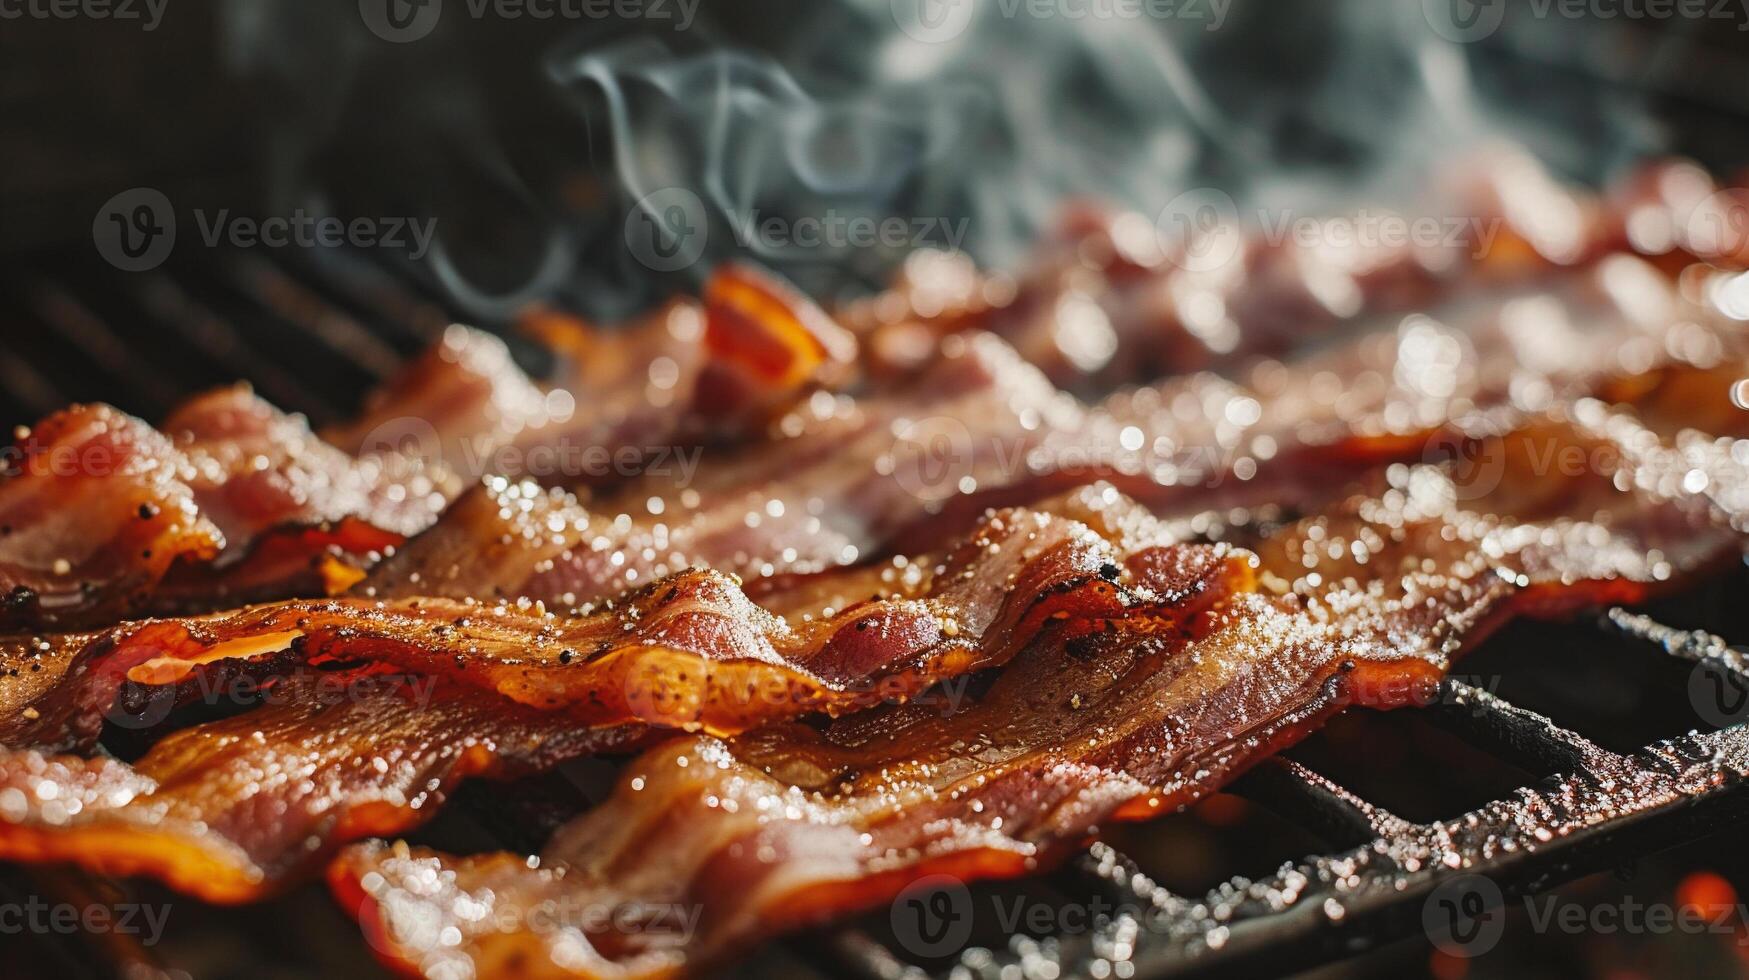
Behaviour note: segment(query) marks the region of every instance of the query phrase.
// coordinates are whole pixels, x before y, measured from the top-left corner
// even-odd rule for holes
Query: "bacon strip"
[[[855,343],[820,310],[776,280],[750,269],[729,266],[711,280],[704,307],[679,300],[628,331],[612,335],[547,321],[546,336],[568,366],[559,388],[538,387],[515,365],[503,340],[459,326],[375,397],[364,416],[317,439],[301,417],[285,415],[240,386],[199,396],[165,420],[162,433],[107,406],[76,406],[41,422],[11,449],[0,487],[0,626],[93,626],[148,611],[190,611],[270,598],[339,592],[359,580],[361,567],[429,524],[460,488],[484,473],[530,474],[553,482],[605,482],[631,476],[651,451],[759,426],[822,378],[843,374]]]
[[[138,420],[104,405],[72,407],[45,420],[19,438],[0,486],[0,588],[5,594],[0,626],[29,621],[58,624],[89,617],[112,618],[144,606],[151,589],[177,559],[211,560],[225,541],[217,526],[200,514],[191,487],[192,469],[166,438]]]
[[[618,330],[602,330],[578,318],[549,310],[529,311],[520,328],[552,351],[558,364],[552,384],[536,385],[524,376],[498,338],[457,327],[447,332],[444,342],[377,394],[361,417],[328,433],[330,439],[354,452],[387,447],[439,462],[468,482],[487,475],[531,477],[548,484],[585,485],[624,482],[661,451],[756,434],[770,417],[816,386],[844,382],[856,353],[855,340],[812,302],[769,273],[735,264],[719,267],[706,284],[702,302],[678,298]]]
[[[1379,211],[1320,219],[1316,244],[1301,241],[1302,216],[1281,214],[1287,235],[1260,234],[1258,228],[1192,221],[1175,228],[1170,217],[1111,212],[1086,204],[1066,209],[1060,229],[1042,241],[1030,261],[1012,274],[980,272],[965,255],[920,250],[901,264],[887,290],[838,309],[838,317],[863,340],[870,371],[902,375],[929,363],[942,336],[981,329],[1003,336],[1058,384],[1080,391],[1210,368],[1230,370],[1257,356],[1282,353],[1375,316],[1397,316],[1510,284],[1529,287],[1611,256],[1644,255],[1672,276],[1696,260],[1741,267],[1749,250],[1741,230],[1749,196],[1719,189],[1711,177],[1692,163],[1659,160],[1620,182],[1601,199],[1558,183],[1537,161],[1523,153],[1496,150],[1464,160],[1436,182],[1441,196],[1425,214],[1440,214],[1441,240],[1382,242],[1363,220],[1396,218],[1406,229],[1415,218]],[[1187,197],[1186,212],[1204,213]]]
[[[817,571],[879,555],[903,531],[912,530],[897,546],[917,551],[965,530],[987,507],[1029,504],[1098,479],[1108,479],[1157,508],[1182,500],[1207,509],[1215,495],[1204,489],[1208,467],[1191,465],[1169,472],[1132,465],[1132,428],[1141,411],[1090,411],[1054,387],[997,338],[975,335],[949,347],[931,374],[906,391],[860,400],[818,397],[780,423],[780,436],[701,467],[689,482],[649,478],[587,503],[522,482],[494,479],[464,495],[442,521],[377,568],[357,590],[357,595],[521,596],[564,608],[614,594],[690,565],[706,565],[750,578]],[[1407,441],[1326,454],[1342,466],[1419,451],[1420,443]],[[1169,411],[1157,405],[1159,427],[1182,433],[1195,423],[1171,422]],[[1309,458],[1296,479],[1312,483],[1322,472],[1321,462]],[[1235,499],[1265,496],[1262,483],[1241,488]],[[1205,411],[1220,412],[1236,394],[1207,402]],[[941,517],[925,531],[918,522]]]
[[[1294,502],[1309,509],[1341,490],[1357,472],[1381,462],[1418,460],[1460,420],[1545,409],[1598,390],[1625,402],[1639,397],[1624,377],[1646,377],[1646,365],[1683,377],[1709,373],[1673,355],[1686,348],[1715,361],[1726,348],[1718,330],[1683,324],[1701,312],[1684,306],[1667,282],[1637,260],[1622,256],[1575,274],[1560,285],[1448,310],[1444,322],[1420,315],[1291,366],[1262,363],[1237,382],[1200,374],[1116,395],[1090,409],[1059,391],[1001,340],[979,333],[948,339],[934,368],[906,387],[857,400],[817,396],[782,420],[775,437],[699,467],[642,479],[616,492],[577,501],[521,481],[492,480],[464,495],[445,518],[382,565],[358,588],[361,595],[525,596],[563,607],[614,594],[691,564],[710,565],[751,579],[849,564],[887,551],[916,551],[962,531],[988,506],[1023,506],[1101,478],[1167,516]]]
[[[234,614],[120,626],[77,648],[70,637],[53,654],[54,683],[30,685],[28,697],[0,682],[0,697],[27,710],[1,733],[11,749],[0,753],[0,859],[72,860],[107,871],[149,873],[216,901],[240,900],[272,890],[340,842],[414,827],[457,779],[514,775],[580,754],[631,747],[653,727],[731,733],[812,711],[839,712],[913,696],[936,681],[1000,663],[1040,634],[1073,635],[1180,614],[1248,572],[1237,554],[1221,546],[1177,547],[1143,533],[1119,535],[1126,552],[1074,520],[1017,510],[992,515],[978,533],[945,554],[799,579],[758,607],[720,573],[684,572],[581,620],[567,621],[531,609],[427,599],[388,604],[354,601],[283,603]],[[239,675],[269,703],[228,721],[196,725],[158,742],[135,767],[90,755],[103,721],[136,728],[160,724],[179,703],[249,701],[234,688]],[[334,671],[320,678],[275,673],[287,664]]]
[[[207,849],[179,865],[194,822],[158,822],[156,802],[109,815],[94,792],[136,788],[122,769],[28,749],[60,736],[70,748],[90,743],[77,722],[113,702],[124,680],[154,688],[185,684],[204,670],[292,645],[295,661],[443,674],[443,691],[491,713],[460,728],[439,711],[419,738],[481,737],[496,745],[503,712],[588,739],[563,752],[625,747],[645,730],[632,719],[728,733],[810,709],[874,703],[846,678],[882,679],[918,664],[960,671],[1000,660],[1031,635],[1035,640],[970,709],[943,719],[935,703],[850,715],[824,730],[784,725],[725,743],[710,735],[681,741],[690,763],[725,762],[730,783],[707,786],[720,801],[798,800],[808,816],[781,839],[813,848],[821,821],[945,862],[888,865],[889,847],[844,850],[876,880],[796,877],[781,863],[758,878],[800,883],[756,911],[771,929],[790,924],[791,905],[820,914],[860,905],[926,868],[1019,869],[1052,856],[1105,818],[1138,815],[1194,795],[1352,698],[1387,705],[1414,696],[1460,650],[1510,614],[1556,615],[1588,603],[1632,601],[1739,548],[1708,497],[1664,495],[1646,453],[1617,455],[1629,481],[1604,468],[1558,482],[1565,492],[1548,493],[1546,452],[1608,441],[1560,420],[1501,439],[1470,469],[1400,468],[1380,492],[1261,540],[1254,573],[1246,555],[1217,546],[1169,545],[1171,533],[1108,485],[1051,502],[1047,514],[993,516],[982,535],[913,578],[902,565],[854,569],[771,587],[768,648],[738,646],[748,634],[693,595],[646,593],[575,627],[573,637],[541,614],[412,600],[379,616],[368,602],[297,603],[229,616],[125,628],[90,646],[65,683],[33,702],[41,717],[6,758],[26,808],[0,835],[0,854],[145,871],[229,900],[276,887],[303,865],[269,844],[295,839],[268,826],[236,853],[240,822],[214,845],[237,859],[230,875],[214,872]],[[702,889],[748,829],[702,812],[700,840],[640,839],[639,846],[707,863],[653,869],[655,877]],[[822,686],[754,704],[739,685],[712,682],[726,664],[775,677],[810,671]],[[235,782],[177,775],[175,785],[218,786],[199,805],[217,809],[278,806],[288,783],[242,800]],[[564,661],[564,643],[583,635],[617,637],[627,625],[658,643]],[[44,801],[65,793],[90,809],[92,847],[81,851]],[[341,725],[300,729],[317,747],[377,745],[358,733],[368,711]],[[380,791],[366,778],[329,787],[313,798],[337,814]],[[666,665],[684,640],[686,674],[617,674],[616,667],[647,653]],[[986,799],[1001,828],[958,809],[969,785],[1010,788]],[[592,816],[589,828],[650,826],[630,802]],[[367,825],[345,818],[304,834],[318,851]],[[743,922],[684,954],[702,957],[756,929]],[[633,768],[658,791],[680,757]],[[277,737],[261,750],[286,761],[316,749]],[[946,621],[983,625],[959,647],[943,642]],[[647,900],[615,880],[584,899]],[[527,702],[467,691],[464,680]],[[891,594],[846,607],[872,586]],[[196,726],[191,741],[232,729]],[[532,644],[513,627],[540,623]],[[398,864],[382,880],[405,886]],[[522,901],[513,881],[498,894]]]
[[[9,595],[0,625],[35,623],[57,627],[86,625],[188,602],[205,605],[296,587],[346,586],[357,579],[323,562],[331,552],[364,556],[393,545],[434,520],[446,497],[426,474],[388,480],[378,459],[356,460],[314,438],[300,417],[284,415],[241,387],[212,392],[189,403],[168,421],[162,433],[108,406],[77,406],[52,416],[22,435],[0,489],[0,583]]]
[[[823,729],[781,725],[729,740],[699,735],[666,743],[631,763],[611,799],[561,831],[536,861],[506,853],[461,859],[398,844],[351,848],[330,870],[330,883],[386,963],[418,975],[659,977],[719,960],[752,939],[881,904],[927,874],[980,878],[1025,874],[1062,857],[1108,821],[1143,818],[1192,801],[1349,702],[1388,708],[1415,699],[1463,651],[1511,616],[1559,616],[1596,604],[1639,601],[1681,577],[1740,554],[1742,539],[1688,499],[1617,487],[1612,473],[1550,474],[1537,462],[1542,448],[1584,447],[1590,437],[1557,425],[1520,430],[1484,448],[1503,468],[1396,467],[1380,490],[1264,539],[1255,577],[1140,631],[1121,621],[1106,632],[1071,638],[1049,635],[1012,661],[975,705],[951,716],[900,706],[847,717]],[[587,922],[555,922],[538,911],[557,907],[612,910]],[[699,912],[695,929],[673,929],[673,908]]]
[[[904,700],[938,681],[1003,662],[1045,628],[1072,632],[1114,619],[1149,617],[1234,574],[1223,547],[1199,550],[1196,565],[1178,555],[1170,593],[1125,571],[1175,557],[1167,538],[1134,538],[1127,553],[1079,522],[1033,511],[1011,510],[989,515],[975,533],[946,552],[799,579],[753,602],[727,575],[707,570],[683,571],[575,618],[550,613],[529,602],[489,604],[426,597],[385,602],[362,600],[292,601],[219,616],[130,624],[104,634],[83,654],[78,683],[58,687],[31,744],[81,744],[62,732],[90,732],[92,719],[108,710],[125,680],[147,685],[175,685],[206,664],[263,657],[288,649],[311,664],[366,662],[456,679],[534,708],[564,712],[577,723],[598,726],[635,723],[727,734],[807,712],[845,713],[887,700]]]
[[[80,757],[23,749],[0,752],[0,854],[14,861],[70,861],[107,874],[151,874],[183,892],[217,903],[257,899],[324,861],[342,843],[375,834],[406,832],[432,815],[460,780],[471,777],[508,778],[547,767],[560,760],[626,744],[628,733],[583,728],[555,714],[522,708],[427,678],[343,674],[288,678],[268,690],[265,706],[226,720],[203,724],[168,735],[132,766],[108,756]]]

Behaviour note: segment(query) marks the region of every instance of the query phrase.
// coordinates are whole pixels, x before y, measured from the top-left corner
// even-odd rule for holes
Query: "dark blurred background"
[[[965,230],[965,244],[986,263],[1011,263],[1068,197],[1096,197],[1154,213],[1186,187],[1216,185],[1239,199],[1330,210],[1414,198],[1433,166],[1485,141],[1526,144],[1565,178],[1595,183],[1651,152],[1687,153],[1725,175],[1749,161],[1749,22],[1737,0],[1676,5],[1485,0],[1179,0],[1166,16],[1036,16],[1028,11],[1089,8],[1018,0],[570,1],[573,16],[535,17],[525,8],[462,0],[164,0],[154,27],[145,0],[133,0],[137,20],[0,18],[0,248],[28,258],[89,242],[92,217],[116,192],[143,185],[164,191],[178,209],[437,218],[439,244],[417,269],[480,320],[543,293],[610,320],[690,282],[697,272],[655,273],[626,253],[623,218],[643,193],[675,185],[697,192],[716,231],[752,214],[922,215]],[[877,285],[903,250],[888,248],[754,248],[764,259],[825,296]],[[393,44],[366,26],[372,7],[407,11],[416,39]],[[711,254],[745,249],[732,234],[714,234]]]

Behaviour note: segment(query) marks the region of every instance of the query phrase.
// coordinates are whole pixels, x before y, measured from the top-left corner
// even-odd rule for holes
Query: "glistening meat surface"
[[[599,331],[558,316],[537,318],[564,368],[556,386],[538,386],[515,364],[503,340],[458,325],[375,396],[362,416],[317,438],[303,418],[281,412],[241,386],[200,395],[177,410],[158,430],[105,405],[74,406],[21,433],[0,474],[0,626],[74,628],[150,612],[198,611],[264,599],[340,592],[384,551],[428,526],[459,489],[483,473],[529,474],[554,483],[616,482],[643,471],[653,451],[747,435],[820,382],[844,380],[855,342],[811,302],[775,278],[751,268],[728,265],[708,282],[703,305],[680,299],[624,331]]]
[[[258,899],[317,866],[343,842],[374,834],[403,833],[430,818],[461,779],[479,776],[504,778],[541,769],[561,760],[626,743],[626,732],[607,733],[436,680],[375,674],[284,676],[265,690],[265,705],[238,716],[168,734],[132,765],[106,755],[78,756],[25,748],[0,751],[0,855],[18,861],[68,861],[105,874],[150,874],[186,893],[212,901],[231,902]]]
[[[752,600],[728,575],[708,570],[685,570],[576,616],[550,613],[527,601],[489,603],[426,597],[391,601],[344,599],[284,602],[216,616],[126,624],[96,638],[38,710],[44,720],[32,744],[81,744],[65,733],[89,732],[92,718],[107,712],[125,683],[172,686],[203,666],[270,656],[284,650],[311,664],[371,663],[450,678],[537,709],[563,712],[580,724],[602,726],[632,722],[728,734],[807,712],[841,713],[914,694],[938,681],[1003,662],[1042,630],[1082,631],[1118,618],[1146,619],[1218,588],[1234,564],[1224,546],[1177,549],[1168,538],[1131,535],[1121,548],[1077,520],[1015,508],[989,514],[972,534],[941,553],[912,556],[877,566],[799,577]]]
[[[385,609],[368,602],[293,603],[192,620],[129,624],[92,638],[70,637],[6,649],[7,662],[48,670],[0,679],[0,698],[16,712],[0,755],[0,858],[73,861],[107,872],[152,874],[205,898],[232,902],[271,892],[347,840],[405,831],[427,818],[458,779],[521,774],[576,755],[632,747],[658,726],[733,732],[813,710],[839,711],[910,696],[935,681],[1001,662],[1038,635],[1103,633],[1124,622],[1145,630],[1196,609],[1246,572],[1246,556],[1221,546],[1175,546],[1140,533],[1110,532],[1126,551],[1074,520],[1019,510],[991,515],[983,529],[946,554],[802,578],[765,597],[769,613],[716,573],[686,572],[581,621],[443,600],[415,600]],[[94,752],[102,723],[142,729],[162,724],[175,707],[201,702],[244,713],[174,732],[132,765]]]
[[[1395,466],[1375,490],[1263,538],[1254,574],[1180,616],[1073,637],[1048,634],[1017,657],[970,707],[948,716],[909,705],[845,717],[822,729],[780,725],[729,740],[699,736],[664,743],[630,764],[610,800],[560,832],[535,862],[514,853],[462,858],[381,843],[353,848],[331,870],[331,883],[386,961],[410,974],[452,976],[661,976],[707,964],[758,937],[880,904],[929,873],[974,878],[1026,874],[1067,854],[1108,821],[1145,817],[1193,800],[1350,702],[1386,707],[1417,699],[1457,655],[1513,615],[1557,616],[1602,603],[1633,602],[1741,551],[1741,540],[1703,501],[1615,483],[1616,472],[1549,473],[1542,450],[1587,446],[1593,437],[1560,424],[1517,431],[1484,448],[1480,470]],[[539,914],[552,907],[608,909],[618,914],[574,923]],[[1082,495],[1084,511],[1110,505],[1132,526],[1135,516],[1102,488]]]
[[[751,579],[852,563],[884,552],[922,550],[963,529],[988,506],[1026,505],[1102,478],[1166,516],[1293,503],[1313,509],[1372,464],[1423,459],[1461,423],[1542,411],[1593,393],[1630,404],[1661,389],[1729,391],[1718,363],[1737,342],[1680,299],[1642,263],[1623,257],[1568,276],[1560,286],[1450,310],[1452,324],[1417,316],[1289,366],[1265,361],[1236,381],[1200,374],[1118,394],[1091,408],[1059,391],[1000,339],[976,333],[951,338],[921,380],[859,399],[817,393],[781,420],[773,437],[719,458],[707,453],[696,469],[675,465],[618,490],[577,499],[527,481],[492,479],[464,494],[437,525],[405,546],[359,587],[359,595],[524,596],[562,607],[584,603],[693,564],[707,565]]]

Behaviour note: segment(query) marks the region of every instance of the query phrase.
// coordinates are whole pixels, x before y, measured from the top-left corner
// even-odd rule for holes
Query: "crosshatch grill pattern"
[[[1267,760],[1228,789],[1324,840],[1348,842],[1254,879],[1235,877],[1201,896],[1171,892],[1110,843],[1096,843],[1068,866],[1039,877],[1055,900],[1127,910],[1067,935],[1014,935],[1001,942],[970,946],[946,961],[918,959],[893,937],[885,908],[854,925],[783,939],[744,967],[748,975],[832,976],[847,970],[876,980],[1176,976],[1302,969],[1422,932],[1427,895],[1459,874],[1485,874],[1508,897],[1540,891],[1669,842],[1696,837],[1749,810],[1749,725],[1677,735],[1630,752],[1613,752],[1548,718],[1454,677],[1419,715],[1467,744],[1527,772],[1554,774],[1455,817],[1420,823],[1394,815],[1291,756]],[[0,314],[26,337],[19,350],[0,351],[0,407],[15,419],[33,419],[71,400],[103,398],[150,417],[160,417],[178,397],[205,386],[247,377],[269,398],[320,423],[345,416],[362,392],[439,333],[453,315],[410,267],[379,265],[366,256],[326,251],[303,257],[205,256],[201,264],[120,277],[86,263],[57,264],[55,275],[15,267],[0,286]],[[1719,635],[1676,629],[1636,613],[1612,609],[1595,623],[1569,627],[1571,643],[1627,638],[1646,657],[1700,663],[1749,686],[1749,663]],[[315,931],[353,928],[337,911],[315,909],[308,888],[296,902],[212,912],[201,928],[243,931],[248,937],[225,943],[224,975],[249,975],[235,957],[252,957],[273,976],[272,954],[252,941],[262,932],[285,933],[287,918]],[[69,976],[178,977],[193,969],[123,936],[66,938],[41,955]],[[538,806],[463,792],[457,801],[476,824],[477,847],[532,848],[562,815],[543,798]],[[53,894],[72,901],[116,901],[142,887],[54,869],[32,869],[0,884],[0,892]],[[318,957],[341,975],[369,975],[365,946],[350,934]]]

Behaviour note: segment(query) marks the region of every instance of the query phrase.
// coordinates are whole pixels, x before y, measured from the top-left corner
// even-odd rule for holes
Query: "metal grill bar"
[[[1301,968],[1356,953],[1421,929],[1421,906],[1435,887],[1459,874],[1485,874],[1509,895],[1541,890],[1594,866],[1604,844],[1652,829],[1668,838],[1696,826],[1705,804],[1745,805],[1739,786],[1749,774],[1749,729],[1743,726],[1660,741],[1630,756],[1613,753],[1539,715],[1469,685],[1447,680],[1433,715],[1506,757],[1560,769],[1562,774],[1449,820],[1420,825],[1395,817],[1297,762],[1276,759],[1247,778],[1249,794],[1336,831],[1365,830],[1373,839],[1352,849],[1295,863],[1260,881],[1236,878],[1196,900],[1173,894],[1148,879],[1130,859],[1098,843],[1077,864],[1082,870],[1128,888],[1153,916],[1118,915],[1080,941],[1045,944],[1019,935],[1004,949],[969,949],[944,977],[1183,976],[1244,968]],[[1743,660],[1715,635],[1666,627],[1645,616],[1618,609],[1609,611],[1603,622],[1681,659],[1711,658],[1744,678]],[[869,953],[866,975],[887,977],[897,953]]]

